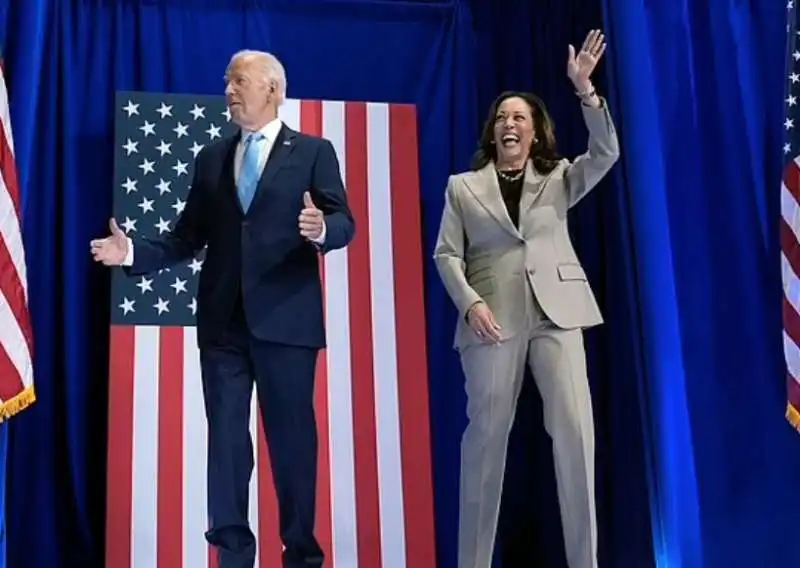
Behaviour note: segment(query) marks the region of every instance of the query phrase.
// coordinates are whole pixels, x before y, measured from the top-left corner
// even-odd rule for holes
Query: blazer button
[[[249,226],[249,221],[246,220],[242,222],[242,227],[244,228],[248,228]]]

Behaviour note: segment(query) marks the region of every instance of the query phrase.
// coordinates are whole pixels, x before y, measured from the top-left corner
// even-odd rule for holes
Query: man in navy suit
[[[205,538],[219,550],[219,568],[254,568],[256,539],[248,523],[248,493],[254,462],[249,426],[252,390],[254,383],[267,438],[278,502],[285,568],[322,567],[323,553],[314,535],[318,441],[313,404],[314,378],[318,351],[325,346],[322,293],[319,275],[319,254],[347,246],[354,236],[354,225],[334,148],[328,140],[295,132],[280,121],[277,109],[286,96],[286,73],[277,58],[266,52],[242,51],[233,56],[227,69],[225,94],[232,118],[241,128],[240,134],[208,145],[197,155],[191,188],[184,209],[173,230],[158,240],[130,240],[112,218],[110,236],[90,243],[95,260],[109,266],[123,266],[129,275],[146,274],[190,258],[207,246],[206,255],[198,286],[197,325],[205,405],[209,431],[208,465],[209,529]]]

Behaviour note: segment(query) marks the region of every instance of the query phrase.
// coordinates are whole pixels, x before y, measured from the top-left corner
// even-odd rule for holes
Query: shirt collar
[[[280,118],[275,118],[259,130],[258,131],[270,142],[274,142],[276,140],[281,128],[283,124]],[[240,140],[243,142],[252,131],[242,129],[242,134]]]

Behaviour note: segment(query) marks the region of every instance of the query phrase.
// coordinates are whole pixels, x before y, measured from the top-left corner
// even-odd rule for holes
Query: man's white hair
[[[268,52],[255,50],[240,50],[231,57],[229,67],[237,60],[242,59],[254,63],[256,68],[262,73],[265,81],[274,81],[277,85],[277,105],[279,106],[286,100],[287,84],[287,80],[285,70],[279,59],[274,55]]]

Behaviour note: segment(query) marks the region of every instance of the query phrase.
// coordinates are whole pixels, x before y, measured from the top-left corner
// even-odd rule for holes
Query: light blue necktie
[[[237,191],[243,211],[247,212],[252,201],[260,178],[258,165],[260,156],[259,147],[259,142],[264,139],[263,134],[257,132],[250,135],[247,138],[238,180]]]

